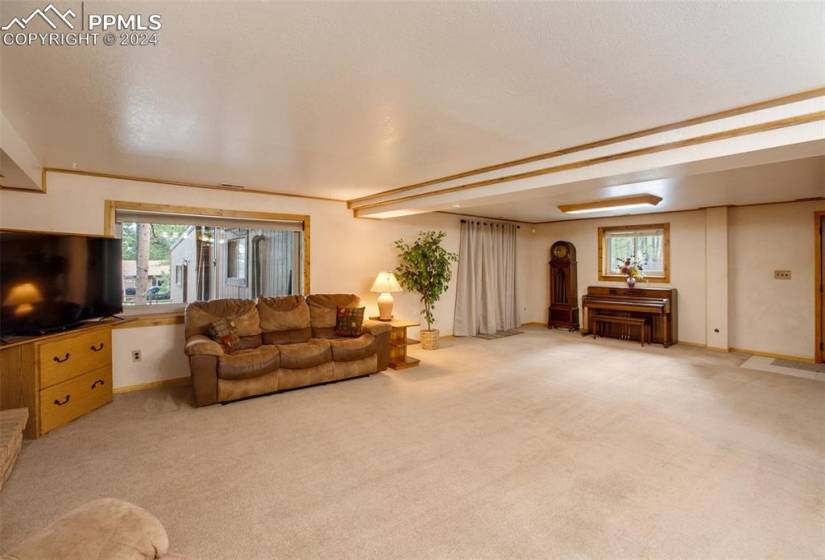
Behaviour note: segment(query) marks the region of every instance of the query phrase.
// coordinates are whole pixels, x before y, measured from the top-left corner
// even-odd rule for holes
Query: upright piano
[[[677,290],[668,288],[632,288],[601,286],[590,286],[582,299],[583,320],[582,325],[582,334],[585,335],[594,330],[593,317],[597,315],[614,315],[649,319],[651,341],[667,347],[677,342]],[[618,324],[614,325],[608,323],[603,330],[600,326],[601,335],[622,338],[628,338],[628,332]]]

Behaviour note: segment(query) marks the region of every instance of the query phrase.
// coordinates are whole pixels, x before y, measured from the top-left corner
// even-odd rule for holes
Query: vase
[[[422,329],[420,332],[420,337],[421,341],[422,349],[427,350],[433,350],[438,349],[439,345],[439,329],[426,330]]]
[[[630,276],[626,278],[626,280],[628,288],[632,288],[634,287],[636,283],[636,279],[634,277]]]

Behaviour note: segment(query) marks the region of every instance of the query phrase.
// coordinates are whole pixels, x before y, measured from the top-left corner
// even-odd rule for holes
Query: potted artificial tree
[[[412,244],[408,244],[401,240],[394,242],[398,252],[399,264],[395,270],[396,277],[403,288],[418,294],[423,307],[421,312],[427,324],[427,329],[419,331],[423,349],[437,349],[439,331],[433,328],[434,319],[433,307],[447,289],[452,275],[451,263],[457,261],[458,255],[449,252],[440,245],[446,234],[442,231],[426,231],[420,233]]]

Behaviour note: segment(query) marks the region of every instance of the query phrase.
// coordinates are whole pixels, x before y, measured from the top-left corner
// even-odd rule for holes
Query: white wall
[[[815,328],[814,212],[825,211],[825,201],[781,205],[734,208],[729,210],[730,308],[730,345],[736,348],[814,358]],[[774,270],[791,270],[791,280],[774,280]]]
[[[240,210],[248,210],[306,214],[311,215],[311,292],[316,293],[357,293],[362,297],[368,316],[377,314],[376,295],[368,291],[378,271],[394,269],[396,262],[395,239],[412,240],[421,230],[436,229],[447,232],[445,245],[448,250],[458,253],[460,217],[446,214],[426,214],[384,221],[354,218],[344,203],[166,185],[55,173],[49,173],[47,195],[0,191],[0,227],[100,234],[104,228],[104,203],[106,199]],[[119,387],[184,376],[189,373],[182,352],[182,325],[116,330],[114,342],[114,386]],[[450,288],[435,307],[436,325],[444,335],[452,334],[455,297],[455,275]],[[532,250],[528,227],[519,229],[519,278],[522,285],[527,281]],[[395,294],[395,315],[409,319],[419,319],[418,300],[412,293]],[[142,349],[143,362],[133,364],[129,353],[135,349]],[[523,301],[524,310],[530,306]]]
[[[577,248],[579,298],[592,285],[621,285],[597,280],[597,228],[601,226],[669,222],[671,226],[671,286],[678,289],[679,341],[716,347],[726,347],[812,359],[814,355],[814,211],[825,211],[825,201],[795,203],[694,211],[559,222],[537,226],[533,241],[532,273],[527,288],[531,305],[528,314],[530,321],[544,321],[549,303],[548,276],[549,247],[557,240],[571,241]],[[774,280],[773,270],[792,270],[792,280]]]
[[[545,320],[549,299],[549,273],[550,247],[557,239],[573,242],[577,251],[578,298],[587,293],[587,287],[592,285],[623,286],[624,282],[607,282],[598,280],[597,229],[601,226],[637,224],[670,223],[670,266],[671,284],[648,283],[655,287],[671,286],[678,289],[678,340],[705,345],[705,301],[706,297],[705,278],[705,217],[702,211],[650,215],[560,222],[537,226],[534,238],[534,263],[543,268],[532,276],[533,282],[529,287],[532,299],[536,304],[531,313],[532,320]]]

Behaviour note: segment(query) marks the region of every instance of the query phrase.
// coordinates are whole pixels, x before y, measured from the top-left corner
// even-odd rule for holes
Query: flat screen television
[[[90,236],[0,230],[0,336],[41,334],[68,328],[87,320],[109,316],[122,311],[121,243],[118,239]]]

